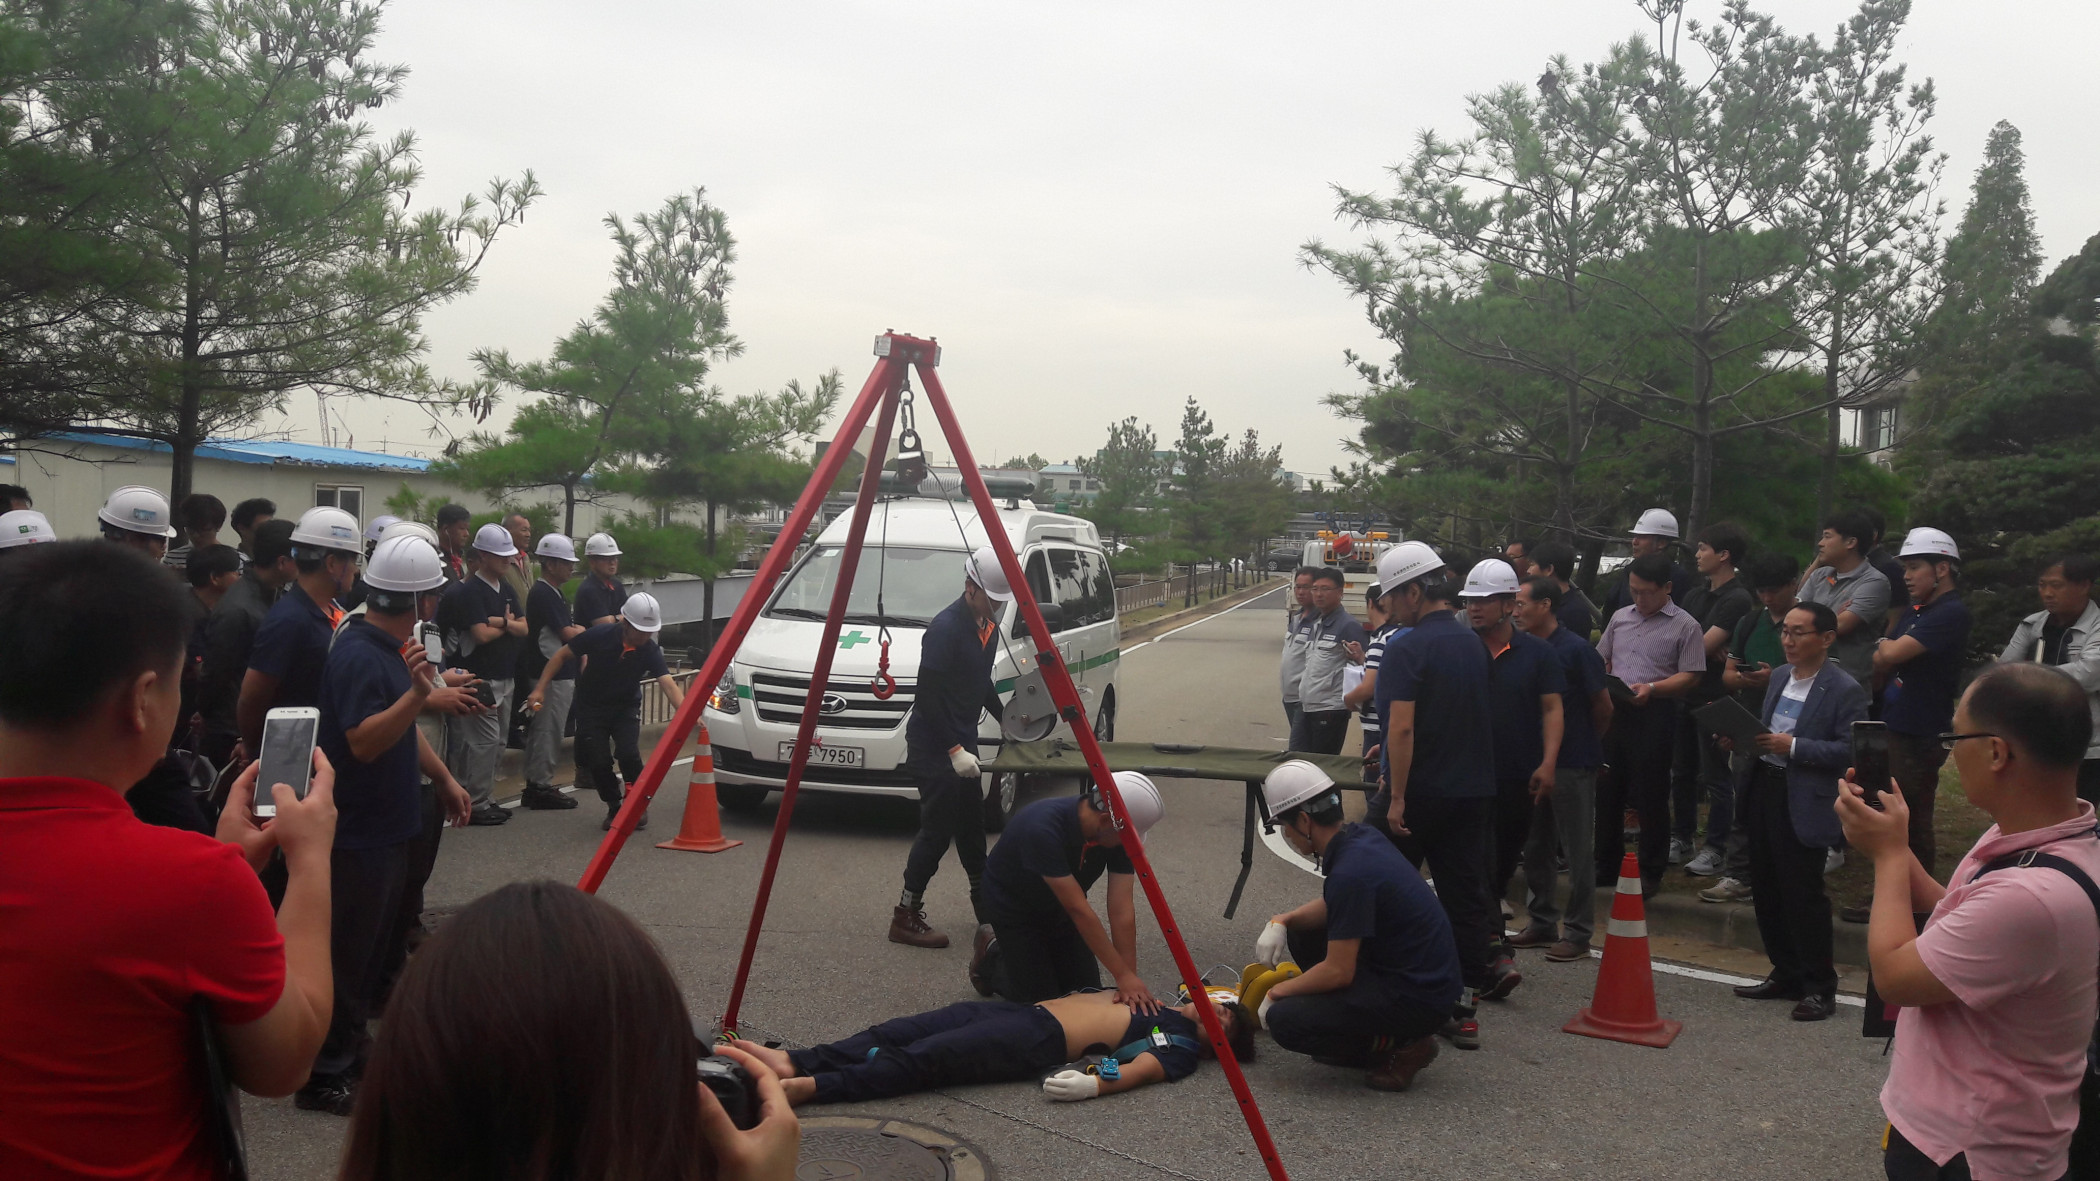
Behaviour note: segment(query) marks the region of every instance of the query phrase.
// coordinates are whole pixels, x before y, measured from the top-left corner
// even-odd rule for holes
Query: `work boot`
[[[470,824],[474,826],[496,826],[506,823],[510,818],[510,811],[491,802],[472,808],[470,816]]]
[[[979,996],[988,998],[994,995],[995,989],[983,968],[996,942],[993,927],[987,923],[980,923],[973,937],[972,957],[968,969],[969,981]]]
[[[1381,1054],[1374,1061],[1366,1078],[1366,1085],[1376,1090],[1396,1092],[1407,1090],[1417,1074],[1439,1055],[1439,1047],[1434,1036],[1425,1036]]]
[[[889,941],[923,948],[938,949],[949,947],[949,936],[930,927],[926,920],[924,910],[911,910],[901,904],[894,907],[892,920],[888,933]]]
[[[528,785],[521,794],[521,807],[532,810],[565,810],[577,807],[577,801],[570,796],[564,794],[550,785]]]
[[[313,1076],[295,1093],[295,1106],[302,1110],[316,1111],[347,1118],[351,1115],[354,1108],[356,1089],[354,1080],[347,1076]]]

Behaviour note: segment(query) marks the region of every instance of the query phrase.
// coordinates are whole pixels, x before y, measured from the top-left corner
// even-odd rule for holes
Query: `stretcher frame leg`
[[[1253,861],[1252,853],[1257,821],[1257,805],[1261,784],[1255,781],[1247,781],[1244,786],[1246,792],[1240,870],[1222,916],[1228,920],[1233,919],[1244,888],[1250,875]]]

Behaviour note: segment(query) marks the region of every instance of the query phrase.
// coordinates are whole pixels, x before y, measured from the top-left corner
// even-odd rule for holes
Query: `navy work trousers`
[[[1269,1010],[1266,1025],[1279,1048],[1348,1064],[1367,1064],[1376,1051],[1433,1034],[1451,1014],[1449,1008],[1439,1009],[1395,999],[1360,972],[1350,986],[1333,992],[1295,995],[1276,1000]],[[1288,938],[1292,959],[1303,969],[1309,969],[1326,957],[1327,939],[1323,931],[1289,931]]]
[[[894,1097],[939,1087],[1025,1080],[1068,1061],[1066,1036],[1059,1022],[1038,1005],[982,1001],[958,1003],[926,1013],[892,1019],[837,1042],[788,1053],[797,1070],[815,1081],[815,1103],[850,1102]]]
[[[639,718],[635,707],[604,707],[577,702],[573,707],[576,716],[575,759],[581,781],[595,788],[601,800],[610,805],[620,804],[624,797],[623,783],[633,783],[644,769],[639,746]]]
[[[918,772],[914,773],[920,795],[920,829],[908,854],[904,877],[904,888],[913,895],[923,895],[952,843],[969,882],[970,900],[980,922],[987,921],[981,910],[981,885],[987,857],[981,778]]]

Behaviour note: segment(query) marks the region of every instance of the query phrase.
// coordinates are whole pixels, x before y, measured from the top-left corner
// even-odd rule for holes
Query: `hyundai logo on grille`
[[[841,713],[847,708],[848,703],[843,696],[836,694],[827,694],[822,697],[820,705],[821,712],[827,715]]]

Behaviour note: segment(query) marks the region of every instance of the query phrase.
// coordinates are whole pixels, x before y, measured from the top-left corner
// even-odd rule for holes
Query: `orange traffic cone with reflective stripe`
[[[657,848],[714,853],[740,846],[742,841],[725,839],[721,830],[710,737],[704,722],[697,725],[697,746],[679,834],[670,840],[658,843]]]
[[[1682,1030],[1682,1023],[1658,1018],[1637,856],[1630,852],[1625,856],[1614,896],[1600,970],[1592,1003],[1562,1027],[1564,1032],[1660,1048],[1668,1047]]]

